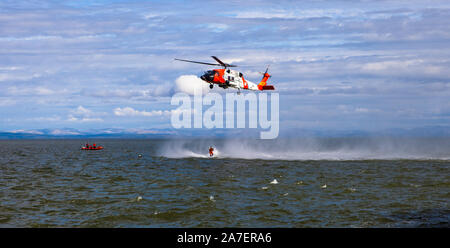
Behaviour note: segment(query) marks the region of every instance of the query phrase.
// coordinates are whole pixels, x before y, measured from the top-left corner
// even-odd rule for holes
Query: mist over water
[[[245,139],[199,139],[183,140],[177,139],[165,141],[163,146],[157,151],[159,155],[170,158],[207,157],[209,146],[213,146],[216,151],[216,157],[223,158],[255,159],[272,160],[339,160],[408,159],[431,160],[450,160],[450,139],[422,138],[399,138],[377,137],[370,137],[368,138],[305,138],[285,139],[267,140]]]

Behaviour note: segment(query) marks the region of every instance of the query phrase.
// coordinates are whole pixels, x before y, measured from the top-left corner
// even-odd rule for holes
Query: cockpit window
[[[212,82],[213,81],[215,76],[217,72],[213,70],[208,70],[210,71],[205,71],[204,75],[200,77],[202,78],[200,79],[202,79],[208,82]]]

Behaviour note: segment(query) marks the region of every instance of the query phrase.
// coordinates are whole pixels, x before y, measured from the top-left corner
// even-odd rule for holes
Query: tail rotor
[[[268,65],[264,73],[260,72],[259,73],[263,75],[262,81],[264,78],[264,76],[265,78],[267,74],[267,78],[270,78],[271,76],[272,75],[268,74],[268,70],[270,66],[271,65]]]
[[[271,76],[272,75],[268,74],[268,70],[270,66],[271,65],[268,65],[264,73],[259,72],[263,75],[261,82],[258,85],[259,90],[273,90],[275,89],[273,85],[267,85],[267,81]]]

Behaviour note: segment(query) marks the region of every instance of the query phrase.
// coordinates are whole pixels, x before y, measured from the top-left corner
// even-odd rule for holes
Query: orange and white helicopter
[[[242,73],[234,70],[229,69],[229,67],[237,67],[236,65],[228,64],[223,62],[214,56],[210,56],[219,63],[217,64],[208,63],[195,61],[180,59],[175,59],[175,60],[193,63],[218,66],[222,66],[222,69],[215,69],[206,71],[200,78],[205,82],[210,84],[210,89],[213,89],[214,84],[216,84],[220,87],[224,89],[230,87],[238,89],[238,94],[240,93],[240,89],[259,91],[268,90],[273,90],[275,89],[273,85],[267,85],[267,80],[272,76],[268,72],[268,66],[260,83],[258,84],[249,81],[245,79]]]

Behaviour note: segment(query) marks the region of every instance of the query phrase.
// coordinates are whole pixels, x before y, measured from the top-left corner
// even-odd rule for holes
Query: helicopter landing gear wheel
[[[213,89],[213,84],[210,84],[209,87],[211,89]]]

